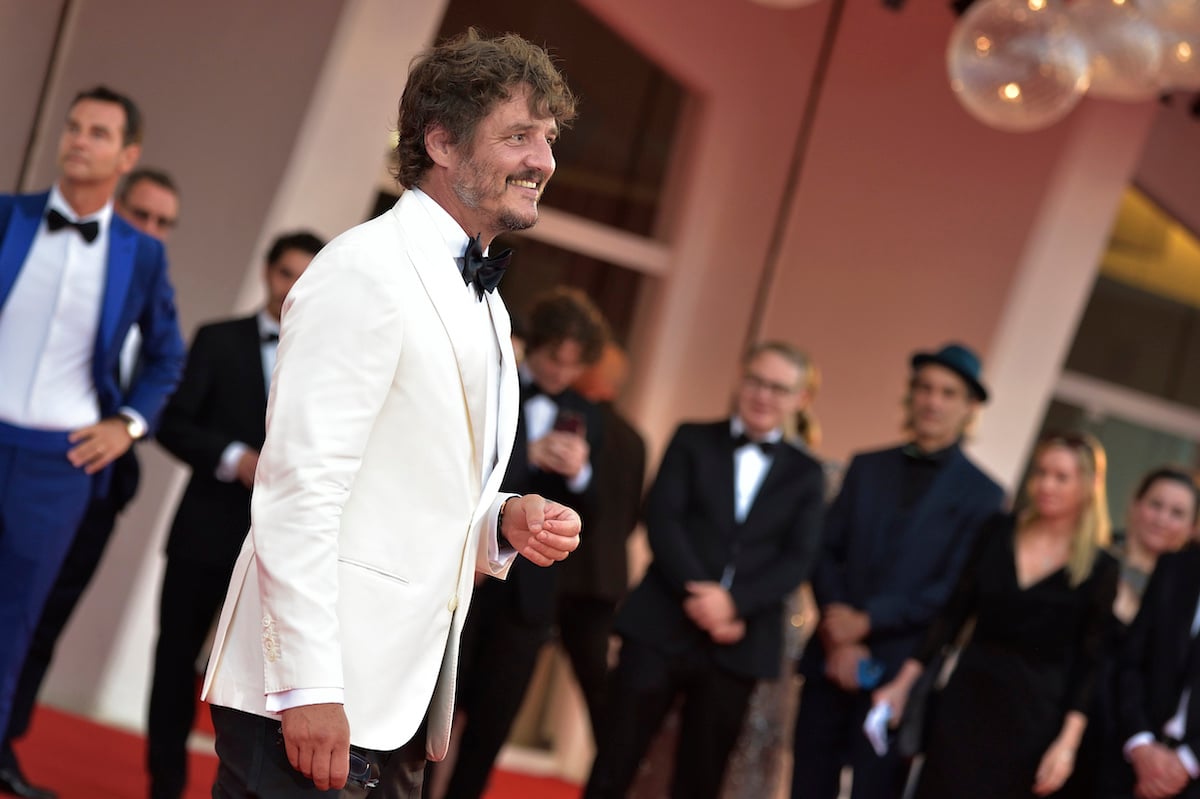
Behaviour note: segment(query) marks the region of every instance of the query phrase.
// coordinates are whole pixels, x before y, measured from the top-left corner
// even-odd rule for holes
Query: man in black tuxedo
[[[813,576],[814,591],[822,619],[799,664],[804,681],[794,740],[792,799],[834,799],[839,795],[840,774],[846,764],[854,769],[852,799],[891,799],[901,794],[906,766],[894,752],[879,758],[861,730],[871,703],[871,689],[891,679],[917,646],[955,584],[977,530],[987,518],[1001,509],[1004,491],[965,456],[960,442],[988,393],[980,380],[981,366],[977,355],[963,345],[949,344],[938,351],[915,353],[906,404],[911,439],[902,446],[860,454],[852,458],[839,493],[826,517],[822,554]]]
[[[716,798],[755,683],[778,676],[781,661],[784,599],[805,579],[818,550],[824,477],[819,463],[782,438],[784,422],[804,403],[808,359],[788,344],[772,342],[754,347],[745,360],[733,418],[705,424],[685,424],[676,430],[647,499],[645,521],[654,558],[642,582],[631,592],[616,621],[623,645],[612,683],[597,754],[584,796],[588,799],[619,799],[627,794],[644,753],[677,695],[685,697],[671,795],[677,799]]]
[[[30,799],[53,799],[58,795],[54,791],[28,783],[19,765],[12,743],[27,734],[38,693],[50,665],[58,639],[98,567],[119,515],[135,495],[141,477],[134,445],[113,462],[111,483],[107,495],[92,498],[49,595],[33,634],[17,685],[8,726],[0,750],[0,792]],[[134,227],[166,244],[178,218],[179,208],[178,190],[169,174],[153,168],[137,168],[126,175],[116,195],[114,206],[117,213]],[[141,338],[135,327],[129,335],[119,358],[118,383],[124,390],[130,386],[136,369]]]
[[[258,454],[265,437],[265,412],[284,298],[325,242],[308,231],[279,236],[268,251],[265,268],[267,305],[255,315],[201,326],[194,338],[181,385],[166,409],[157,440],[192,469],[192,475],[176,513],[166,548],[167,561],[161,592],[159,624],[147,730],[147,757],[152,799],[179,799],[186,785],[186,741],[194,720],[196,701],[196,662],[226,592],[232,569],[250,524],[250,500]]]
[[[577,509],[587,529],[594,505],[595,483],[592,456],[600,451],[604,427],[597,407],[569,387],[599,357],[608,335],[607,324],[596,307],[578,290],[557,287],[536,298],[527,316],[525,359],[519,367],[522,407],[516,430],[516,440],[500,491],[521,494],[535,493]],[[493,763],[507,737],[531,679],[542,647],[549,640],[555,615],[557,585],[562,563],[546,569],[518,558],[505,581],[487,580],[477,586],[462,636],[457,709],[466,717],[444,799],[478,799],[484,792]]]
[[[1171,797],[1200,798],[1200,650],[1200,549],[1195,544],[1179,552],[1161,556],[1156,566],[1120,656],[1118,679],[1118,708],[1122,729],[1127,738],[1125,753],[1133,767],[1135,783],[1131,794],[1141,799],[1167,799]],[[1120,791],[1105,795],[1130,796],[1130,785],[1124,785]]]

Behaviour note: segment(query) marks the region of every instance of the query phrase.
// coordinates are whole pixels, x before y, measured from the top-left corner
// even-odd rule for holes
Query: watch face
[[[131,437],[136,440],[142,438],[146,432],[146,425],[134,416],[121,415],[126,423],[127,429]]]

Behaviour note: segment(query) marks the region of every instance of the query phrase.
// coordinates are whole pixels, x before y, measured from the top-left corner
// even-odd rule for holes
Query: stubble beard
[[[473,157],[469,157],[465,165],[465,176],[452,183],[452,191],[465,206],[474,210],[480,209],[484,200],[488,195],[486,187],[491,177]],[[503,204],[503,195],[508,185],[506,178],[503,187],[493,195],[502,204],[494,217],[496,229],[511,232],[522,231],[533,227],[538,219],[536,204],[530,216],[523,216]],[[537,179],[537,175],[522,175],[517,179]]]

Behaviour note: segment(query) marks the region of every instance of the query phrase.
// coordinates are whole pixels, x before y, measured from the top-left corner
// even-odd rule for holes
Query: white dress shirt
[[[500,360],[501,352],[488,304],[477,298],[474,288],[464,283],[463,290],[470,295],[469,320],[474,327],[477,340],[487,341],[491,347],[487,362],[486,413],[482,455],[481,484],[485,486],[493,470],[497,467],[498,449]],[[452,258],[459,259],[463,256],[470,239],[455,220],[435,201],[419,189],[410,189],[429,213]],[[276,713],[299,706],[326,703],[344,704],[344,688],[305,688],[267,694],[266,709]],[[500,553],[495,540],[489,540],[489,558],[500,561]]]
[[[758,446],[748,443],[735,450],[735,518],[738,523],[744,522],[766,475],[773,461],[773,457],[766,455]],[[740,417],[734,416],[730,422],[731,436],[735,438],[745,433],[745,426]],[[760,440],[766,443],[779,443],[782,439],[782,429],[774,429]]]
[[[1165,723],[1162,731],[1164,736],[1181,741],[1187,734],[1186,721],[1190,697],[1190,688],[1185,688],[1182,693],[1176,713]],[[1200,779],[1200,760],[1186,743],[1175,749],[1176,754],[1192,779]],[[1135,748],[1155,742],[1155,735],[1149,731],[1144,731],[1131,736],[1124,747],[1127,759]],[[1190,630],[1191,637],[1195,638],[1200,630],[1200,602],[1198,602],[1194,614]]]
[[[110,222],[113,210],[111,201],[95,214],[79,217],[55,185],[51,190],[46,210],[54,209],[73,222],[98,221],[100,234],[88,244],[74,228],[66,227],[51,234],[43,217],[0,317],[0,358],[4,379],[0,383],[0,421],[19,427],[47,430],[72,430],[98,422],[101,413],[92,370],[105,284]]]

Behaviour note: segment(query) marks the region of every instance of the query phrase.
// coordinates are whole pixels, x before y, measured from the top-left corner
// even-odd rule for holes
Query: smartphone
[[[557,415],[553,426],[553,430],[559,432],[565,432],[583,437],[586,433],[586,425],[584,415],[577,411],[560,409]]]

